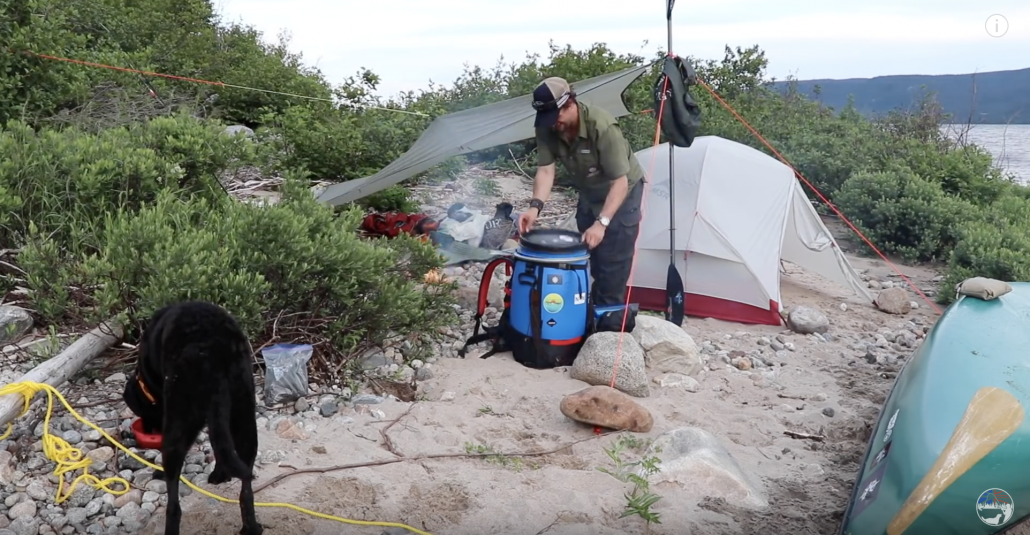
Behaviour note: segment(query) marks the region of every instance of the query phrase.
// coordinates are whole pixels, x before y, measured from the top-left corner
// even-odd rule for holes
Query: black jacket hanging
[[[689,87],[697,84],[697,76],[691,65],[680,57],[666,57],[662,71],[659,75],[653,88],[655,117],[660,120],[661,130],[668,142],[679,147],[691,147],[701,123],[701,110],[689,91]]]

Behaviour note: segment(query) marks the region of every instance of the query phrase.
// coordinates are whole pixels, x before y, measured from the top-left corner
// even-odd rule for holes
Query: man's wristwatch
[[[531,208],[535,208],[538,210],[538,214],[541,213],[544,206],[544,204],[542,200],[534,198],[530,200],[529,207]]]
[[[601,223],[601,225],[607,228],[608,227],[610,223],[610,219],[608,217],[602,216],[597,219],[597,221]]]

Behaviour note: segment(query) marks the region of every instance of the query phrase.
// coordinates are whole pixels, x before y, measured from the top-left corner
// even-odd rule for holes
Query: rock
[[[693,393],[698,392],[700,386],[698,381],[694,377],[673,373],[660,376],[654,378],[653,381],[663,387],[679,387]]]
[[[798,306],[791,310],[788,315],[788,325],[790,329],[800,334],[819,334],[827,332],[829,328],[829,320],[821,311],[807,306]]]
[[[670,322],[658,317],[644,315],[638,315],[632,335],[646,354],[646,360],[652,368],[663,373],[678,373],[686,375],[696,375],[703,369],[703,363],[700,352],[693,339],[680,327]]]
[[[25,518],[20,518],[15,520],[9,525],[8,529],[16,535],[35,535],[38,533],[40,523],[39,520],[33,517],[27,517]]]
[[[834,417],[835,413],[835,410],[831,407],[827,407],[822,410],[822,414],[828,417]]]
[[[85,455],[87,457],[95,462],[107,463],[114,457],[115,453],[112,447],[105,446],[90,451]]]
[[[885,312],[892,314],[900,315],[909,313],[912,309],[911,302],[908,292],[904,288],[896,287],[881,291],[877,296],[874,302],[877,308]]]
[[[287,457],[287,452],[280,450],[269,450],[260,454],[259,458],[261,464],[275,464],[284,461]]]
[[[120,509],[128,503],[133,502],[138,505],[142,503],[143,492],[138,489],[131,489],[125,494],[115,497],[112,506],[116,509]]]
[[[327,418],[333,416],[339,409],[339,405],[335,401],[331,400],[320,402],[319,407],[319,414],[322,416]]]
[[[68,523],[73,526],[80,526],[86,522],[88,518],[88,516],[84,508],[78,507],[74,507],[67,510],[66,519]]]
[[[250,128],[244,125],[230,125],[226,126],[223,132],[226,135],[232,136],[242,134],[249,138],[253,138],[255,135],[254,131]]]
[[[281,420],[278,424],[275,431],[280,438],[291,440],[305,440],[309,437],[305,432],[302,426],[289,420]]]
[[[382,350],[378,349],[372,349],[360,358],[360,368],[364,371],[371,371],[384,366],[395,363]]]
[[[84,507],[91,502],[94,496],[95,489],[87,485],[80,484],[67,500],[68,507]]]
[[[14,480],[15,465],[12,453],[6,450],[0,450],[0,485],[4,485],[12,483]]]
[[[307,411],[310,405],[307,399],[303,397],[296,399],[294,407],[297,412],[302,412]]]
[[[22,308],[8,305],[0,305],[0,345],[4,345],[16,341],[29,332],[35,322],[29,312]]]
[[[147,491],[151,491],[163,494],[167,492],[167,485],[165,481],[161,480],[151,480],[143,487]]]
[[[31,499],[39,501],[44,501],[50,496],[50,491],[42,481],[38,480],[34,480],[26,487],[26,493]]]
[[[22,518],[34,518],[37,512],[37,507],[35,501],[31,499],[26,499],[11,507],[7,514],[11,520],[16,520]]]
[[[140,530],[146,523],[149,518],[150,513],[142,508],[134,502],[129,502],[117,511],[116,516],[120,519],[127,531],[134,532]]]
[[[650,478],[651,485],[655,485],[666,482],[676,484],[700,500],[704,497],[719,497],[731,503],[758,508],[768,507],[768,500],[763,490],[746,475],[731,455],[714,435],[700,428],[686,427],[669,431],[656,438],[645,455],[659,457],[659,472]]]
[[[125,383],[127,379],[126,374],[119,372],[114,374],[113,374],[105,379],[103,383],[109,384],[113,384],[111,383],[118,384]]]
[[[626,394],[606,386],[591,386],[566,396],[560,402],[560,410],[565,416],[576,421],[616,430],[626,430],[639,433],[647,433],[652,429],[654,421],[649,411]]]
[[[368,394],[359,394],[353,397],[352,402],[354,405],[367,404],[379,404],[384,402],[385,398],[379,396]]]
[[[620,332],[598,332],[589,336],[583,345],[571,368],[571,378],[593,385],[610,385],[617,353],[620,349]],[[615,388],[636,397],[647,397],[651,394],[646,372],[644,351],[633,336],[623,337],[616,378]]]
[[[425,381],[429,380],[433,378],[433,371],[428,365],[416,368],[415,373],[415,381]]]

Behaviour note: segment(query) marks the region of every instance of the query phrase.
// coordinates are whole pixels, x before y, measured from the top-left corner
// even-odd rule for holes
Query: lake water
[[[970,142],[978,145],[989,151],[994,156],[995,164],[1003,170],[1016,176],[1019,181],[1026,184],[1030,184],[1030,125],[973,125],[968,133],[967,138]],[[944,131],[950,135],[954,135],[955,131],[964,127],[964,125],[944,125]]]

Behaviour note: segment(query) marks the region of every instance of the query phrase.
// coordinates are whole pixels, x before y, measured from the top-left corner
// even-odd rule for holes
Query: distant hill
[[[969,119],[971,107],[974,112],[972,122],[984,124],[1030,124],[1030,68],[1026,69],[955,75],[897,75],[868,78],[811,80],[797,81],[800,92],[838,110],[846,106],[850,94],[854,96],[856,108],[864,115],[871,116],[881,115],[893,109],[910,107],[918,102],[923,86],[937,93],[937,98],[946,112],[953,116],[953,121],[963,123]],[[781,90],[786,88],[787,82],[775,82],[774,87]],[[817,96],[812,93],[817,84],[822,92]],[[974,80],[976,90],[974,102]]]

